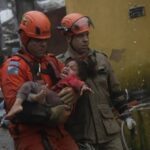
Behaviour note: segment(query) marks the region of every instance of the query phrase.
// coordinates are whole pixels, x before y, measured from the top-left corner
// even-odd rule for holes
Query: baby
[[[80,80],[79,69],[80,69],[79,64],[76,60],[72,60],[72,59],[68,61],[64,67],[60,75],[60,79],[57,84],[52,87],[51,90],[46,87],[49,85],[45,85],[38,82],[28,81],[22,85],[22,86],[19,90],[16,97],[16,100],[12,107],[6,116],[7,120],[8,119],[12,117],[17,113],[23,110],[23,106],[22,105],[25,100],[33,102],[37,102],[43,104],[43,105],[47,105],[51,107],[59,105],[63,105],[64,103],[62,102],[57,94],[58,93],[64,88],[67,87],[71,87],[77,92],[81,95],[86,91],[92,92],[91,88],[86,85],[85,82]],[[71,110],[73,105],[74,104],[65,104],[67,105],[66,109]]]

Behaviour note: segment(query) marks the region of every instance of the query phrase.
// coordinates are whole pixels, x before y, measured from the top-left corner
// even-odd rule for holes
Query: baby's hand
[[[80,92],[80,96],[84,94],[82,93],[86,91],[93,93],[95,92],[89,87],[85,84],[83,84],[83,85]]]

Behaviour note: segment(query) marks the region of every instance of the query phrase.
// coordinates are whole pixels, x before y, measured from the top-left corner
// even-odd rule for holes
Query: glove
[[[58,95],[59,96],[61,101],[65,104],[72,106],[76,101],[78,99],[79,95],[76,93],[75,92],[71,87],[64,87],[66,88],[62,89]]]
[[[136,123],[134,119],[130,117],[127,117],[125,120],[127,126],[129,130],[131,130],[135,128],[136,127]]]
[[[71,113],[71,109],[70,106],[66,105],[59,105],[51,108],[51,113],[50,120],[52,120],[57,123],[63,123],[67,120]]]

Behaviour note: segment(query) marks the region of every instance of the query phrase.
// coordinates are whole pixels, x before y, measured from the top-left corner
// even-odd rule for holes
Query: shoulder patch
[[[8,74],[11,74],[18,75],[19,71],[19,69],[20,63],[17,61],[13,60],[12,59],[9,63],[7,70]]]
[[[19,68],[15,66],[8,66],[8,71],[7,69],[8,74],[11,74],[18,75],[19,71]]]

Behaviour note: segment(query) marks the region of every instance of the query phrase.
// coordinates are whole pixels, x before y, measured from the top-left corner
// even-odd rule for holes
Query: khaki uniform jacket
[[[76,140],[78,142],[88,142],[94,144],[99,143],[103,143],[107,142],[111,140],[119,134],[120,128],[118,124],[114,118],[114,116],[112,112],[110,95],[110,91],[118,90],[119,84],[115,76],[111,66],[107,58],[104,54],[97,52],[96,51],[97,69],[97,75],[93,78],[92,79],[88,78],[85,82],[91,87],[94,92],[94,94],[85,94],[78,99],[75,110],[72,114],[66,125],[66,127],[68,130]],[[71,57],[73,58],[74,54],[69,51],[65,52],[67,53],[61,54],[57,57],[57,58],[64,62],[67,59]]]

